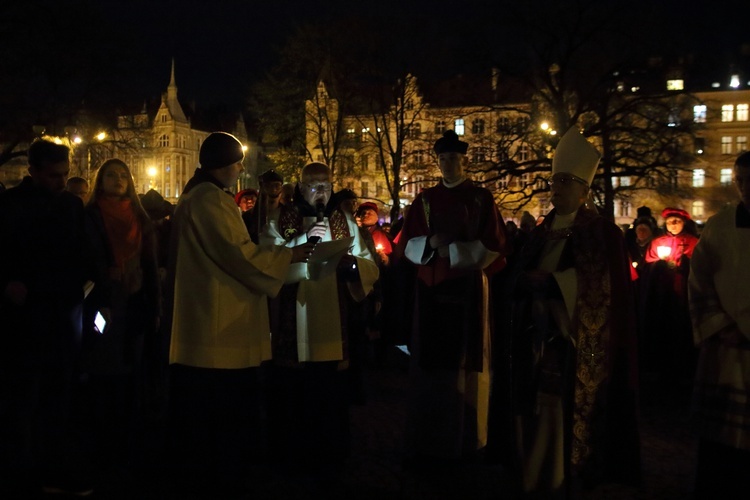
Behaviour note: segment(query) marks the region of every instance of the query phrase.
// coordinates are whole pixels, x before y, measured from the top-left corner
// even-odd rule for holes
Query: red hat
[[[378,214],[379,210],[377,206],[374,202],[364,202],[359,205],[359,210],[370,209],[376,212]]]
[[[250,188],[239,191],[235,196],[235,202],[238,206],[243,197],[252,196],[256,197],[257,199],[257,191],[254,189]]]
[[[691,219],[690,215],[685,211],[681,209],[672,207],[667,207],[662,211],[661,215],[663,219],[674,216],[679,217],[686,221]]]

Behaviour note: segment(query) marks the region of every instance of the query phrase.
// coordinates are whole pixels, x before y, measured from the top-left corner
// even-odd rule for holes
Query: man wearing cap
[[[313,238],[319,238],[319,244],[309,261],[292,265],[286,277],[286,284],[279,295],[280,307],[279,329],[273,332],[273,360],[269,374],[269,439],[271,451],[283,467],[298,468],[303,472],[329,472],[343,461],[349,454],[349,367],[353,333],[347,329],[353,303],[361,302],[371,292],[378,275],[378,269],[351,214],[337,208],[337,200],[332,197],[331,171],[324,163],[314,162],[303,167],[292,205],[282,205],[277,223],[268,225],[263,238],[275,239],[277,245],[294,246]],[[327,252],[333,242],[344,243],[338,251],[316,255],[315,252]]]
[[[636,481],[639,473],[639,448],[635,417],[635,348],[629,266],[620,229],[585,205],[599,161],[600,153],[573,127],[561,139],[554,155],[550,184],[553,209],[535,229],[517,262],[519,268],[511,273],[513,309],[514,410],[518,417],[523,492],[542,497],[574,498],[603,481]]]
[[[384,265],[388,264],[389,258],[392,251],[392,244],[387,234],[382,228],[379,223],[378,213],[379,211],[377,205],[373,202],[366,202],[359,205],[356,215],[357,224],[365,230],[368,231],[372,239],[375,250],[379,255]]]
[[[747,473],[750,468],[750,268],[747,261],[750,250],[750,152],[744,152],[735,160],[733,180],[740,199],[739,203],[728,205],[708,220],[693,254],[689,282],[689,298],[693,324],[694,341],[701,351],[695,380],[694,407],[698,422],[699,442],[697,461],[695,495],[696,499],[735,498],[747,489]]]
[[[262,248],[251,242],[229,188],[234,185],[243,169],[244,156],[241,143],[232,135],[215,131],[204,140],[199,153],[200,166],[185,187],[175,210],[170,259],[171,273],[174,280],[172,333],[169,358],[171,366],[170,425],[173,457],[185,486],[213,496],[229,493],[238,485],[253,450],[253,436],[258,424],[258,395],[256,370],[261,362],[271,358],[271,339],[266,298],[279,292],[291,263],[304,261],[313,248],[310,244],[292,248],[276,247]]]
[[[454,130],[448,130],[434,145],[442,178],[438,184],[421,192],[414,201],[400,236],[398,253],[417,266],[414,320],[410,344],[411,360],[410,379],[411,391],[407,437],[408,457],[416,466],[471,457],[486,444],[488,409],[491,373],[489,343],[491,320],[490,316],[488,278],[504,266],[504,228],[491,193],[473,184],[464,173],[468,144],[460,140]]]

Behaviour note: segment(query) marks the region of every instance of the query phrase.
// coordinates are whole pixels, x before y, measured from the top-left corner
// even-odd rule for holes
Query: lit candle
[[[667,258],[671,255],[671,247],[669,246],[658,246],[656,250],[657,250],[657,254],[659,258],[663,260]]]

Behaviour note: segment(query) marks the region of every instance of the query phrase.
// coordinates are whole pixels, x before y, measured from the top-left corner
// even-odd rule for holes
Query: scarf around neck
[[[126,263],[139,255],[141,248],[142,231],[141,223],[137,218],[130,199],[103,198],[97,199],[97,205],[101,212],[104,225],[107,235],[115,266],[124,271]]]

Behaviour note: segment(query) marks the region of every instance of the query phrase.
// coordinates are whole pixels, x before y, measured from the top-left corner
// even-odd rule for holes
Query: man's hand
[[[316,236],[322,239],[325,235],[327,230],[327,225],[323,222],[317,222],[311,226],[307,231],[307,235],[308,239]]]
[[[24,283],[17,281],[10,281],[7,285],[2,295],[7,299],[13,304],[17,306],[22,306],[25,304],[28,293],[28,291]]]
[[[314,243],[306,243],[299,245],[292,248],[292,258],[291,263],[306,262],[312,253],[314,249],[315,245]]]

